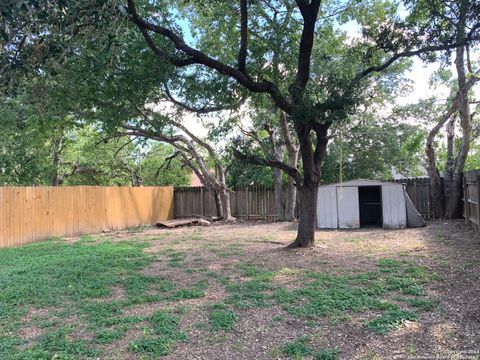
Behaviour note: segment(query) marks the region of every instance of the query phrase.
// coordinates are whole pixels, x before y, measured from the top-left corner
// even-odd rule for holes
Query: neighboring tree
[[[213,193],[216,201],[218,215],[224,219],[230,221],[235,219],[231,216],[230,195],[230,191],[226,185],[226,171],[222,160],[213,146],[204,140],[194,134],[181,123],[168,118],[167,119],[155,113],[147,114],[142,112],[145,117],[142,123],[134,125],[126,124],[120,125],[123,130],[121,134],[140,137],[169,144],[174,147],[176,151],[173,157],[178,157],[184,166],[192,170],[198,177],[204,186]],[[214,165],[214,171],[210,170],[209,161]]]
[[[438,217],[455,218],[459,216],[462,186],[462,175],[469,150],[472,136],[472,125],[473,119],[471,107],[471,88],[478,80],[479,73],[472,65],[469,54],[470,45],[468,40],[478,40],[478,35],[472,37],[472,33],[478,32],[479,25],[476,21],[480,12],[479,3],[470,1],[440,2],[430,3],[426,1],[418,1],[411,16],[419,22],[426,22],[425,7],[430,5],[438,18],[433,26],[438,35],[462,45],[456,47],[454,52],[456,80],[452,87],[452,95],[445,107],[437,113],[434,126],[430,130],[427,138],[425,151],[427,158],[427,167],[431,185],[431,199],[434,215]],[[435,137],[447,123],[446,133],[447,137],[447,155],[445,171],[445,192],[442,191],[441,182],[435,151]],[[454,151],[455,125],[457,117],[461,130],[461,140],[458,144],[458,148]],[[444,59],[444,63],[449,64],[451,51],[447,50]]]
[[[13,100],[3,101],[0,105],[0,125],[2,129],[2,136],[0,136],[0,184],[5,185],[49,185],[52,172],[52,165],[48,158],[51,157],[51,143],[48,131],[42,128],[41,123],[33,109],[21,99],[11,99]]]
[[[28,104],[28,99],[17,99],[3,102],[0,106],[0,123],[4,133],[0,140],[0,185],[50,185],[54,186],[65,185],[183,185],[188,184],[190,172],[182,167],[178,160],[173,160],[166,163],[165,159],[174,153],[170,146],[150,146],[131,138],[115,138],[105,142],[99,130],[91,126],[75,127],[68,121],[49,121],[38,117],[38,111]]]
[[[405,176],[417,176],[422,174],[422,147],[425,133],[416,126],[401,122],[393,115],[383,118],[379,112],[369,112],[362,115],[359,120],[353,120],[347,125],[337,130],[329,147],[329,151],[323,166],[324,176],[322,180],[326,183],[331,183],[359,178],[385,180],[393,178],[394,174]]]
[[[155,104],[167,101],[186,111],[205,114],[238,106],[238,102],[219,107],[206,105],[200,108],[190,107],[175,99],[180,89],[169,90],[168,83],[171,77],[176,75],[172,66],[158,67],[155,55],[149,52],[141,34],[128,28],[114,1],[56,3],[50,7],[46,2],[36,1],[30,3],[22,3],[17,14],[13,9],[15,4],[5,12],[8,21],[5,33],[7,51],[3,53],[1,70],[15,75],[4,79],[3,86],[10,91],[8,96],[17,96],[21,92],[29,95],[38,108],[43,107],[54,113],[67,114],[80,125],[90,124],[100,130],[110,143],[116,143],[115,138],[128,136],[169,144],[175,148],[168,161],[179,162],[196,173],[206,187],[214,192],[219,214],[227,219],[232,219],[229,202],[230,196],[228,188],[225,184],[225,174],[224,165],[216,149],[203,139],[189,131],[182,122],[182,117],[171,111],[172,105],[160,110]],[[133,185],[140,185],[143,181],[137,167],[138,163],[131,164],[131,159],[125,159],[124,170],[130,173]],[[29,54],[34,50],[36,38],[43,57],[32,64],[21,53]],[[63,49],[58,57],[51,47]],[[84,173],[82,181],[95,181]],[[227,91],[223,91],[226,99],[230,98]],[[59,17],[51,19],[54,14]],[[211,163],[214,171],[210,171]]]
[[[262,158],[268,161],[283,162],[287,157],[287,163],[292,167],[296,168],[298,160],[299,146],[294,142],[285,113],[282,111],[272,112],[272,109],[256,109],[252,129],[246,129],[240,124],[241,131],[246,139],[237,139],[236,144],[239,141],[248,142],[241,145],[244,149],[243,158],[248,154],[248,159],[252,159],[249,163],[258,163],[257,159]],[[295,219],[296,194],[296,186],[294,182],[294,177],[287,176],[286,193],[284,197],[284,182],[281,169],[275,166],[271,166],[272,171],[276,213],[278,221],[291,221]],[[261,155],[254,154],[260,150]]]
[[[171,158],[176,153],[175,148],[170,145],[162,143],[154,143],[148,150],[142,158],[142,160],[139,165],[139,171],[142,181],[142,185],[149,186],[163,186],[167,185],[174,186],[186,186],[190,185],[190,178],[191,172],[189,168],[185,167],[183,163],[177,158]]]
[[[226,180],[227,184],[230,188],[251,186],[253,185],[270,188],[273,187],[273,176],[271,168],[252,164],[240,161],[234,158],[232,158],[227,166],[227,173]],[[259,152],[258,156],[263,156]]]

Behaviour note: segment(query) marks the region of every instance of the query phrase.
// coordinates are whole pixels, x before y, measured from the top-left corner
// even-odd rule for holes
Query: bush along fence
[[[84,186],[72,186],[70,187],[0,187],[0,247],[19,245],[56,236],[72,236],[109,230],[118,230],[136,226],[153,224],[159,221],[173,218],[173,187],[106,187]]]

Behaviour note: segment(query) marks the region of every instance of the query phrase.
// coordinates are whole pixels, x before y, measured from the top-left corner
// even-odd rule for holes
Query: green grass
[[[435,274],[430,274],[427,269],[410,263],[406,261],[399,261],[392,259],[379,259],[378,264],[378,270],[352,275],[336,275],[309,271],[297,272],[286,272],[296,277],[293,281],[300,285],[293,289],[278,286],[273,281],[276,274],[280,274],[286,270],[272,271],[245,263],[241,263],[236,266],[247,280],[238,282],[232,282],[226,287],[230,294],[226,302],[238,308],[245,308],[266,307],[278,304],[282,305],[283,310],[292,315],[310,320],[327,316],[333,319],[351,319],[351,313],[373,310],[383,311],[386,318],[395,323],[395,319],[389,319],[397,312],[401,312],[399,305],[391,301],[390,297],[400,294],[415,296],[415,299],[404,299],[404,306],[426,311],[434,309],[434,303],[424,297],[423,286],[435,278]],[[369,326],[373,331],[377,331],[377,326]],[[386,331],[395,328],[385,325]],[[409,314],[415,314],[413,310],[408,310]]]
[[[158,353],[161,343],[164,349],[171,347],[174,342],[184,337],[163,326],[167,324],[160,315],[149,317],[135,317],[125,316],[125,311],[129,306],[168,299],[194,298],[204,296],[205,283],[197,283],[191,288],[177,289],[175,284],[164,278],[141,274],[139,271],[152,262],[154,257],[142,251],[148,244],[136,241],[126,241],[111,243],[106,241],[98,242],[91,236],[84,236],[72,245],[57,239],[32,244],[17,248],[1,249],[0,254],[0,281],[2,288],[0,295],[0,358],[49,358],[70,359],[94,357],[98,355],[98,344],[110,343],[122,338],[127,330],[135,324],[146,321],[153,325],[156,334],[151,345]],[[30,309],[47,309],[46,315],[33,317],[29,323],[42,329],[42,333],[27,350],[19,350],[27,342],[16,335],[20,328],[26,325],[23,318]],[[93,335],[91,340],[74,340],[73,329],[82,322]],[[122,289],[121,298],[109,300],[114,286]],[[149,339],[139,339],[138,349],[146,350]],[[166,329],[170,332],[166,335],[159,335]],[[69,325],[65,327],[67,317]]]
[[[339,358],[340,351],[337,349],[323,349],[319,351],[317,351],[314,355],[314,360],[335,360]]]
[[[284,355],[298,359],[311,355],[313,352],[309,345],[310,340],[308,336],[302,336],[297,338],[292,342],[288,342],[281,346],[281,350]]]
[[[205,296],[205,291],[208,286],[208,281],[204,280],[196,283],[193,286],[186,288],[181,289],[175,292],[170,296],[170,300],[179,300],[192,299],[201,298]]]
[[[180,268],[184,266],[184,263],[186,256],[184,253],[180,252],[170,251],[167,255],[169,258],[169,266],[175,268]]]
[[[141,339],[132,342],[130,348],[133,352],[149,353],[153,355],[160,356],[168,355],[176,344],[181,341],[185,342],[188,338],[184,332],[179,329],[179,318],[172,315],[168,312],[164,311],[158,311],[148,318],[148,320],[152,326],[153,330],[153,334],[144,335]]]
[[[281,352],[286,356],[296,359],[301,359],[305,357],[313,357],[314,360],[334,360],[338,359],[340,352],[338,349],[323,349],[316,351],[312,348],[311,341],[309,336],[304,335],[296,338],[293,342],[288,342],[280,347]]]
[[[381,316],[374,319],[370,321],[366,324],[368,328],[377,333],[384,334],[399,327],[405,320],[413,321],[418,318],[416,314],[412,311],[401,309],[396,309],[392,310],[389,310]]]
[[[65,326],[55,330],[51,331],[40,337],[35,345],[24,352],[18,353],[15,357],[18,359],[48,359],[52,358],[52,354],[54,354],[53,358],[58,359],[67,359],[90,358],[94,357],[98,355],[98,351],[88,346],[87,341],[79,340],[75,341],[70,339],[69,335],[73,332],[73,327],[69,326]]]
[[[237,315],[233,311],[229,310],[225,304],[215,304],[213,308],[209,315],[209,323],[211,331],[218,331],[223,330],[227,331],[232,330],[235,326],[238,319]]]
[[[151,257],[141,251],[146,245],[142,243],[120,242],[115,244],[104,242],[93,245],[88,245],[81,243],[68,244],[60,241],[49,241],[29,245],[19,248],[3,249],[0,253],[0,281],[2,288],[0,295],[0,319],[8,318],[9,322],[17,320],[24,315],[29,307],[58,307],[70,303],[82,303],[88,299],[104,298],[110,296],[112,286],[122,284],[123,279],[127,279],[131,276],[136,276],[135,272],[151,263]]]

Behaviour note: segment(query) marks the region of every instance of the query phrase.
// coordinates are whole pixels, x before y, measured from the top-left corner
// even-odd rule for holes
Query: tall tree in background
[[[341,136],[338,130],[329,146],[329,151],[323,166],[324,175],[323,182],[330,183],[349,180],[359,178],[384,180],[393,178],[396,174],[404,176],[417,176],[422,174],[422,149],[425,133],[416,126],[404,123],[400,123],[394,114],[384,119],[378,112],[364,114],[341,129]]]
[[[434,113],[436,117],[434,125],[429,131],[426,142],[425,151],[427,159],[427,167],[431,188],[431,198],[432,210],[435,217],[456,218],[460,216],[460,212],[462,185],[462,176],[472,140],[472,132],[475,110],[472,114],[472,88],[480,80],[478,66],[471,62],[470,50],[478,40],[478,36],[472,38],[473,43],[464,45],[471,36],[472,32],[478,31],[479,25],[472,16],[477,16],[480,10],[477,3],[465,1],[456,2],[444,2],[428,3],[439,16],[434,28],[439,33],[444,32],[444,36],[451,38],[457,43],[463,45],[456,48],[453,53],[456,80],[448,83],[452,91],[445,107],[439,107],[432,103],[425,102],[419,106],[426,106],[430,110],[426,117],[430,116]],[[442,180],[439,172],[438,161],[435,151],[435,141],[442,128],[445,128],[447,143],[447,153],[444,177],[445,186],[442,188]],[[426,19],[424,11],[427,2],[419,1],[414,9],[412,16],[418,19]],[[455,142],[455,128],[457,121],[460,127],[461,135],[460,140]],[[448,66],[450,63],[451,51],[446,51],[443,66]]]
[[[275,109],[262,109],[257,107],[253,110],[255,114],[251,128],[245,129],[240,123],[239,127],[245,139],[236,139],[233,147],[239,146],[239,142],[245,142],[241,145],[243,149],[240,158],[250,164],[264,165],[265,161],[271,161],[282,162],[286,160],[287,164],[293,168],[297,167],[299,148],[294,139],[286,116],[283,111],[275,111]],[[284,191],[284,185],[283,172],[279,167],[271,166],[272,172],[275,203],[275,210],[278,221],[293,221],[295,218],[296,196],[297,191],[293,176],[288,176],[285,192]],[[257,155],[259,149],[262,154],[261,156]]]

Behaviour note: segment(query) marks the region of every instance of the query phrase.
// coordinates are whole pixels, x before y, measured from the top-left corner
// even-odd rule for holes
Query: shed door
[[[359,202],[358,187],[337,187],[338,221],[338,228],[360,228]]]
[[[337,215],[337,206],[336,191],[336,187],[332,186],[324,186],[318,188],[317,214],[317,228],[338,228]]]
[[[382,185],[382,195],[383,217],[383,224],[384,228],[403,228],[407,225],[405,196],[404,194],[402,185],[393,184],[391,185]]]

